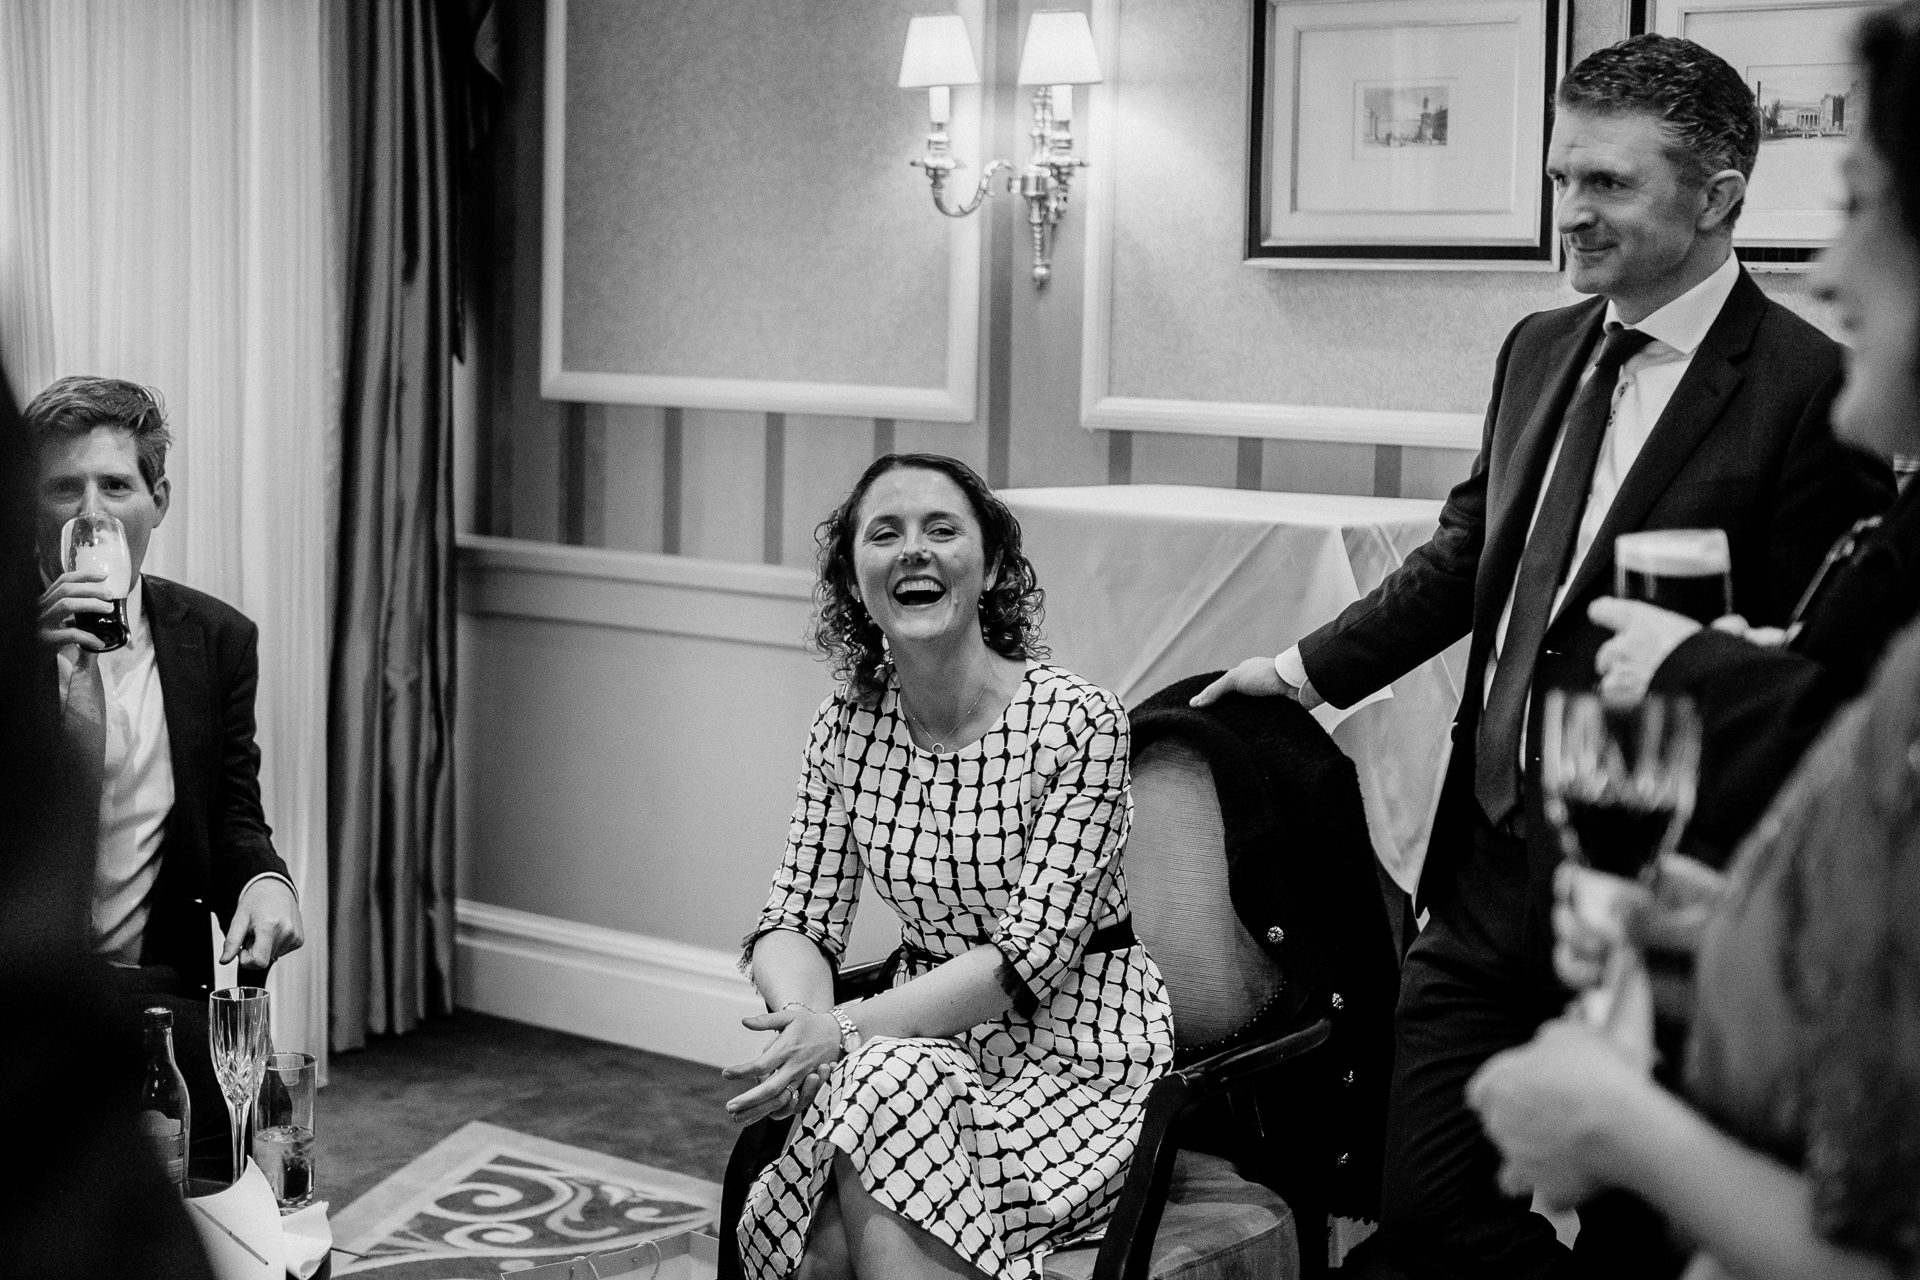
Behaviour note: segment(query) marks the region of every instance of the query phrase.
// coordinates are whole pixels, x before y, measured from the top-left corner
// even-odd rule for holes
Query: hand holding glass
[[[247,1123],[257,1094],[270,1047],[269,994],[263,987],[232,987],[213,992],[209,1004],[210,1046],[213,1067],[227,1106],[231,1125],[233,1179],[237,1181],[245,1168]]]
[[[62,572],[93,572],[101,574],[113,607],[110,612],[76,611],[72,616],[71,626],[100,638],[106,651],[121,648],[128,642],[129,634],[125,606],[132,582],[131,560],[123,526],[117,518],[104,512],[89,512],[73,517],[61,528],[60,565]]]

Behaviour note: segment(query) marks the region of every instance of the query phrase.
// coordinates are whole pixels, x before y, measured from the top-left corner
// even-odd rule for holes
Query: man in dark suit
[[[1546,689],[1593,686],[1595,654],[1610,633],[1587,618],[1587,604],[1610,589],[1614,537],[1651,528],[1720,527],[1731,542],[1736,609],[1759,624],[1783,624],[1834,538],[1893,497],[1889,469],[1834,442],[1826,415],[1842,373],[1836,344],[1764,295],[1731,255],[1732,232],[1759,144],[1754,97],[1734,68],[1692,42],[1644,35],[1592,54],[1562,82],[1548,161],[1573,287],[1594,300],[1522,320],[1500,350],[1481,449],[1470,477],[1449,494],[1436,535],[1366,598],[1277,658],[1248,659],[1199,696],[1204,701],[1229,690],[1347,707],[1471,633],[1467,678],[1418,898],[1431,917],[1403,963],[1378,1254],[1406,1274],[1449,1277],[1541,1277],[1600,1272],[1614,1233],[1584,1209],[1578,1259],[1558,1243],[1550,1223],[1497,1189],[1498,1156],[1464,1102],[1464,1084],[1486,1057],[1527,1040],[1568,998],[1551,970],[1551,875],[1560,855],[1540,809],[1538,728]]]
[[[260,798],[254,712],[257,630],[242,614],[210,596],[139,571],[150,539],[169,509],[170,485],[164,471],[168,434],[158,398],[135,384],[115,379],[71,377],[57,381],[29,403],[24,415],[38,466],[36,491],[45,588],[38,604],[44,688],[97,783],[100,800],[92,914],[94,948],[133,1015],[144,1004],[174,1004],[179,1029],[175,1048],[193,1095],[196,1154],[222,1152],[226,1116],[207,1059],[205,1002],[214,974],[209,912],[225,930],[220,959],[260,970],[304,942],[298,903],[286,866],[273,849]],[[132,577],[121,586],[92,571],[63,572],[50,554],[67,519],[92,510],[114,514],[125,528]],[[118,590],[125,590],[126,644],[111,650],[77,618],[111,613]]]

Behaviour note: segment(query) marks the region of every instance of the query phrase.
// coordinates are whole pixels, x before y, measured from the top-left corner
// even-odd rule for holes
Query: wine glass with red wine
[[[1694,707],[1687,698],[1651,695],[1631,704],[1614,703],[1597,694],[1554,690],[1545,695],[1542,770],[1547,817],[1555,828],[1564,855],[1576,864],[1628,880],[1651,879],[1660,854],[1673,852],[1693,809],[1700,751],[1700,726]]]
[[[1546,814],[1569,861],[1579,868],[1569,888],[1569,906],[1585,927],[1609,938],[1611,944],[1599,983],[1578,995],[1571,1015],[1602,1032],[1631,1059],[1650,1065],[1653,1053],[1651,991],[1642,960],[1625,933],[1625,917],[1636,881],[1650,888],[1657,877],[1660,855],[1674,851],[1694,807],[1701,735],[1697,715],[1689,700],[1655,695],[1630,704],[1609,701],[1598,694],[1551,691],[1544,702],[1542,775]]]

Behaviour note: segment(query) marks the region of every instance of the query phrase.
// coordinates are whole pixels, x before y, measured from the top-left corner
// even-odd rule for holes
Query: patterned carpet
[[[691,1230],[711,1232],[717,1221],[720,1189],[717,1184],[477,1121],[468,1123],[332,1217],[335,1244],[362,1257],[333,1254],[334,1275],[370,1274],[380,1280],[498,1280],[499,1274],[587,1254],[596,1254]]]

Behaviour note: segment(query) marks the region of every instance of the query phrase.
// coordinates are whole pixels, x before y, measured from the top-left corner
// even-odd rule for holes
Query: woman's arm
[[[1807,1179],[1727,1136],[1673,1095],[1646,1081],[1639,1097],[1619,1112],[1602,1141],[1603,1159],[1612,1164],[1618,1183],[1657,1206],[1682,1234],[1743,1280],[1891,1280],[1901,1274],[1879,1257],[1833,1246],[1814,1230]]]
[[[1549,1022],[1529,1045],[1493,1057],[1470,1082],[1467,1095],[1504,1158],[1500,1184],[1512,1194],[1537,1189],[1551,1205],[1575,1205],[1606,1186],[1633,1190],[1667,1217],[1680,1232],[1743,1280],[1891,1280],[1899,1274],[1879,1258],[1829,1245],[1814,1229],[1807,1180],[1725,1135],[1680,1100],[1631,1067],[1599,1034],[1581,1024]]]
[[[833,1014],[833,971],[811,938],[786,930],[773,930],[755,940],[752,961],[753,982],[772,1011],[742,1020],[749,1029],[778,1031],[776,1039],[753,1061],[724,1069],[724,1079],[760,1078],[761,1083],[727,1102],[731,1117],[742,1124],[782,1112],[796,1101],[799,1108],[808,1104],[830,1064],[843,1055],[842,1028]],[[999,977],[1005,961],[997,948],[983,945],[909,982],[851,1006],[846,1011],[864,1039],[876,1035],[902,1038],[951,1036],[1003,1014],[1013,1001]]]

